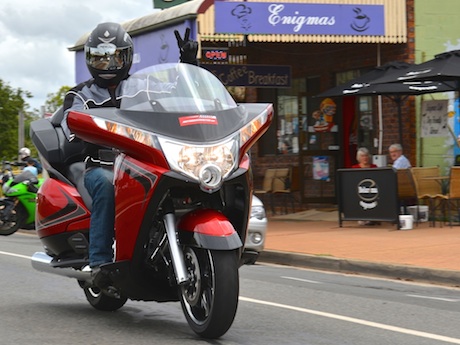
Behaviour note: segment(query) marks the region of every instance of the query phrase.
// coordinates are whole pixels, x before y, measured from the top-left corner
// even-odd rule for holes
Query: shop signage
[[[271,87],[278,88],[291,87],[291,70],[290,66],[250,65],[220,64],[201,64],[200,66],[207,69],[220,79],[221,82],[226,86],[235,86],[258,87]]]
[[[421,131],[421,137],[425,138],[428,137],[445,137],[449,135],[448,125],[447,121],[448,117],[448,100],[431,100],[427,101],[422,101]]]
[[[385,35],[384,5],[345,4],[347,5],[333,4],[278,3],[266,2],[251,2],[215,1],[215,33],[224,33],[253,34],[297,34],[320,35]]]
[[[153,7],[156,9],[164,9],[179,5],[188,1],[190,0],[153,0]]]
[[[227,62],[228,60],[228,49],[226,48],[203,48],[202,51],[201,57],[201,61],[205,62],[208,61],[217,62],[215,61],[222,62]]]
[[[339,225],[342,226],[342,220],[387,221],[395,223],[398,221],[399,208],[396,174],[393,168],[389,167],[384,168],[360,169],[337,169],[337,180],[339,207]]]

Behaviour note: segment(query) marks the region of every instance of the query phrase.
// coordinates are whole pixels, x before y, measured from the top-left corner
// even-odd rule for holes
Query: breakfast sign
[[[384,5],[344,4],[321,4],[289,3],[222,1],[215,1],[215,33],[263,34],[297,34],[320,35],[367,35],[376,36],[385,34]]]

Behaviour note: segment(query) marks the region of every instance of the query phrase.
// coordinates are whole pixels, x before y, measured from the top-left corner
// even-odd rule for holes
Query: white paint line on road
[[[12,253],[8,252],[0,251],[0,254],[10,256],[22,258],[31,260],[30,259],[32,258],[29,256],[28,256]]]
[[[384,324],[335,314],[309,309],[292,306],[249,298],[243,297],[240,296],[240,300],[246,302],[259,304],[268,306],[290,310],[324,317],[353,323],[376,328],[409,335],[440,341],[453,344],[460,344],[460,339],[424,332]]]
[[[429,296],[419,295],[415,295],[409,294],[406,296],[411,297],[425,299],[429,299],[441,301],[450,302],[460,302],[460,299],[454,299],[438,297]]]
[[[460,344],[460,339],[424,332],[404,328],[400,327],[383,324],[355,318],[309,309],[291,306],[277,303],[249,298],[240,296],[239,300],[247,302],[253,303],[295,311],[334,319],[353,323],[386,330],[435,340],[453,344]],[[31,260],[30,256],[22,255],[8,252],[0,251],[0,254],[15,257]],[[319,282],[300,279],[292,277],[281,277],[283,278],[309,282],[312,283],[319,283]],[[422,298],[431,298],[426,296],[412,295],[407,296]],[[453,301],[457,302],[459,300],[453,300],[430,297],[434,299]]]
[[[310,280],[298,278],[286,276],[281,276],[281,278],[285,279],[298,281],[303,282],[315,284],[322,284],[322,282]]]

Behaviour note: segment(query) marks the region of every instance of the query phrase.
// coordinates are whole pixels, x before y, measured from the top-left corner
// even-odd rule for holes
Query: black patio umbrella
[[[395,61],[381,66],[374,67],[372,70],[352,80],[345,83],[332,88],[316,96],[317,97],[334,97],[351,95],[355,95],[360,90],[365,88],[366,91],[369,91],[368,87],[372,84],[374,80],[379,79],[397,70],[398,74],[403,74],[406,69],[412,66],[411,64],[405,62]]]
[[[396,103],[398,112],[399,140],[402,144],[402,103],[408,96],[451,91],[456,91],[456,83],[451,81],[449,82],[431,81],[427,80],[421,81],[396,82],[396,78],[417,65],[397,61],[376,67],[369,72],[355,79],[343,84],[330,89],[316,96],[322,98],[327,97],[381,95],[386,96]],[[376,82],[385,78],[393,81],[388,83]]]
[[[452,51],[446,52],[435,55],[435,58],[419,64],[414,65],[405,70],[400,74],[394,74],[382,76],[374,82],[379,83],[404,82],[405,81],[437,81],[441,82],[452,81],[460,81],[460,50],[454,50]]]

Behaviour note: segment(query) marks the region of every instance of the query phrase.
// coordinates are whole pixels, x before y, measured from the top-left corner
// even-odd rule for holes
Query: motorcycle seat
[[[84,176],[86,165],[84,162],[77,162],[72,164],[68,168],[67,177],[74,185],[77,189],[83,200],[88,209],[91,210],[92,206],[92,199],[89,193],[84,185]]]

